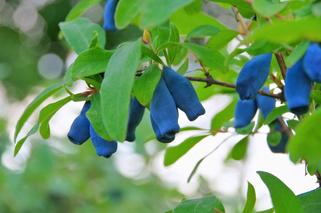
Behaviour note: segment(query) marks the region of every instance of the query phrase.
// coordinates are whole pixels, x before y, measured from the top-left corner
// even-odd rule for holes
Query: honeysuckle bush
[[[264,124],[269,127],[267,141],[272,152],[287,154],[294,163],[306,163],[308,174],[317,176],[320,183],[321,161],[321,135],[318,124],[321,119],[321,112],[318,108],[321,98],[320,88],[321,64],[321,2],[312,0],[289,1],[255,0],[209,0],[228,10],[233,11],[238,28],[232,29],[205,13],[202,0],[109,0],[105,2],[98,0],[81,0],[72,9],[64,22],[58,24],[61,30],[60,37],[77,55],[76,60],[68,67],[63,81],[49,87],[42,92],[29,104],[17,123],[14,138],[16,156],[28,137],[38,132],[45,140],[50,137],[50,121],[57,111],[71,101],[80,102],[85,106],[74,121],[68,134],[69,141],[79,145],[90,139],[96,149],[97,155],[108,158],[117,153],[117,144],[126,141],[135,141],[135,129],[140,123],[144,115],[149,114],[154,137],[146,137],[146,141],[172,142],[179,131],[202,130],[200,134],[187,139],[177,146],[167,147],[163,161],[165,166],[172,165],[204,138],[224,132],[228,134],[232,132],[243,136],[241,140],[234,146],[227,158],[233,160],[242,160],[246,157],[249,140]],[[296,195],[276,177],[271,174],[262,171],[257,173],[269,189],[274,208],[264,212],[321,212],[320,190],[316,190],[300,195]],[[230,103],[212,118],[210,129],[201,129],[193,126],[180,129],[178,122],[178,109],[182,110],[191,121],[207,115],[200,101],[218,94],[224,94],[230,97]],[[183,201],[174,209],[168,212],[225,212],[224,206],[214,194],[207,197]],[[122,35],[118,46],[111,48],[106,45],[110,35],[120,33],[133,26],[139,29],[139,38],[129,38]],[[81,16],[89,9],[98,4],[105,4],[104,23],[95,23]],[[255,189],[249,182],[247,197],[243,212],[253,212],[255,203]],[[27,120],[40,106],[39,119],[25,136],[20,133]],[[77,94],[72,93],[73,84],[81,80],[88,86],[87,90]],[[45,106],[41,105],[50,97],[59,93],[63,98]],[[197,172],[197,168],[207,156],[203,157],[195,166],[189,179]],[[231,47],[231,41],[238,44]],[[191,64],[198,64],[192,68]]]

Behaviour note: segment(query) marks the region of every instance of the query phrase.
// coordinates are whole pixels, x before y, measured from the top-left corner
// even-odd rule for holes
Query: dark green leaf
[[[215,134],[216,132],[220,130],[223,125],[227,122],[232,119],[234,115],[234,111],[237,99],[235,98],[234,97],[230,104],[226,107],[220,112],[215,115],[212,119],[211,124],[211,132]]]
[[[277,118],[281,116],[285,113],[289,111],[287,105],[282,105],[284,106],[277,107],[275,108],[269,113],[264,122],[264,124],[269,124],[276,120]]]
[[[321,195],[321,190],[320,188],[315,190],[307,192],[303,194],[298,195],[299,200],[300,200],[305,213],[314,213],[321,212],[321,199],[320,201]]]
[[[142,9],[141,24],[142,28],[150,28],[154,26],[158,25],[166,21],[174,12],[183,7],[194,1],[192,0],[146,0],[144,4]]]
[[[272,42],[277,43],[292,43],[298,41],[304,40],[321,41],[321,19],[313,18],[306,18],[304,19],[300,19],[292,21],[278,20],[274,21],[273,24],[267,24],[261,27],[256,29],[250,37],[248,41],[254,41],[263,40]]]
[[[246,156],[248,145],[249,139],[250,138],[246,137],[244,138],[236,144],[234,146],[228,155],[227,159],[240,160],[244,159],[245,155]]]
[[[59,109],[65,105],[70,101],[71,101],[71,96],[69,96],[65,98],[58,101],[54,103],[52,103],[43,108],[40,112],[39,115],[38,123],[40,124],[40,127],[39,131],[41,135],[44,139],[46,139],[50,137],[50,129],[49,122],[51,119]]]
[[[106,140],[110,142],[111,138],[108,134],[106,129],[103,123],[102,117],[101,100],[100,94],[97,94],[93,96],[90,101],[91,105],[89,110],[87,111],[86,115],[90,122],[93,128],[94,128],[98,135],[99,135]]]
[[[186,35],[197,27],[201,26],[202,25],[212,25],[217,28],[221,30],[226,30],[227,28],[217,20],[203,12],[196,13],[192,14],[187,13],[184,9],[182,9],[178,11],[171,17],[171,20],[175,25],[178,29],[181,34],[186,34]]]
[[[210,37],[215,35],[219,33],[220,31],[217,27],[210,25],[203,25],[196,28],[187,35],[187,39],[195,37],[198,38],[206,37],[210,36]]]
[[[59,25],[63,33],[65,38],[68,43],[78,54],[85,50],[89,48],[93,37],[96,31],[98,34],[98,41],[99,47],[104,48],[105,44],[105,33],[103,29],[98,25],[85,18],[77,18],[76,20],[60,23]]]
[[[256,194],[255,189],[251,183],[249,182],[248,182],[247,199],[245,206],[242,213],[252,213],[254,212],[254,208],[256,200]]]
[[[291,137],[288,147],[289,152],[291,160],[295,162],[299,160],[306,160],[310,167],[316,168],[321,172],[321,134],[320,130],[321,110],[317,110],[310,116],[305,118],[301,122],[297,127],[295,136]]]
[[[215,70],[219,70],[224,71],[224,65],[222,62],[225,60],[223,55],[217,51],[212,49],[195,44],[191,43],[185,43],[184,46],[190,49],[202,63],[210,68]]]
[[[189,151],[191,149],[199,142],[203,139],[209,135],[202,135],[200,136],[195,136],[187,139],[178,145],[177,146],[169,147],[166,150],[164,160],[164,164],[165,166],[169,166],[173,164]]]
[[[287,3],[286,2],[282,2],[270,0],[254,0],[252,4],[253,9],[260,15],[264,17],[269,17],[273,16],[283,10],[287,5]]]
[[[19,152],[23,145],[27,139],[29,137],[37,132],[39,128],[39,124],[36,124],[27,134],[27,135],[22,138],[16,143],[14,151],[14,156],[16,156]]]
[[[142,105],[147,106],[150,102],[153,96],[154,92],[155,89],[161,77],[161,71],[157,65],[152,65],[146,70],[145,70],[144,74],[136,80],[134,85],[133,90],[135,96]]]
[[[18,135],[25,123],[36,109],[48,98],[63,88],[63,83],[58,83],[51,86],[44,90],[28,105],[23,113],[19,119],[16,125],[14,136],[15,143]]]
[[[69,13],[66,19],[68,21],[70,21],[76,18],[77,18],[83,14],[89,9],[94,6],[98,5],[100,2],[100,0],[81,0],[75,5]]]
[[[108,62],[112,54],[112,52],[99,48],[93,48],[85,51],[80,54],[69,71],[72,73],[71,75],[74,80],[79,79],[90,76],[105,72]]]
[[[138,41],[125,43],[116,50],[112,57],[111,57],[106,70],[104,79],[102,83],[101,89],[101,93],[102,114],[103,122],[108,133],[112,139],[120,141],[124,141],[126,136],[127,125],[129,110],[128,110],[130,102],[132,88],[133,88],[136,71],[139,65],[141,54],[141,45],[140,40],[136,40]]]
[[[119,0],[116,11],[115,16],[115,20],[117,28],[121,29],[126,27],[129,23],[130,24],[133,19],[137,16],[141,9],[144,2],[141,0],[134,0],[136,1],[130,0]]]
[[[251,18],[254,14],[254,12],[251,7],[251,6],[247,1],[243,0],[209,0],[213,2],[224,3],[230,4],[232,6],[236,6],[242,15],[243,16],[247,18]]]
[[[262,172],[258,172],[258,173],[265,184],[268,188],[271,196],[274,207],[276,213],[302,213],[303,209],[301,204],[299,200],[291,190],[280,180],[276,177],[271,174],[264,172],[260,171]]]
[[[211,37],[207,45],[207,47],[211,48],[212,49],[217,50],[222,48],[226,45],[234,38],[238,35],[238,32],[231,30],[221,30],[223,31],[219,31],[218,33]]]
[[[182,201],[176,208],[168,212],[173,213],[221,213],[225,212],[224,207],[220,201],[214,196],[207,196],[209,197],[204,197],[196,199],[186,200]]]

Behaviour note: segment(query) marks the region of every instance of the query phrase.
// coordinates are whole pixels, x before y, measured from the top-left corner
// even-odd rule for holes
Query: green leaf
[[[92,39],[96,31],[98,34],[98,41],[99,47],[104,48],[105,44],[105,33],[103,29],[98,25],[85,18],[78,18],[72,21],[64,22],[63,22],[59,24],[60,28],[62,31],[66,40],[70,46],[74,49],[76,53],[80,53],[85,50],[89,48],[91,43]]]
[[[23,145],[27,139],[29,137],[37,132],[39,128],[39,124],[36,124],[27,134],[27,135],[22,138],[16,143],[14,151],[14,156],[16,156],[19,152]]]
[[[146,0],[144,5],[143,5],[141,17],[141,27],[144,28],[150,28],[158,25],[165,22],[168,18],[169,19],[172,14],[179,9],[193,2],[193,0]]]
[[[264,124],[269,124],[276,120],[277,118],[281,116],[285,113],[289,111],[287,105],[282,105],[284,106],[277,107],[275,108],[269,113],[264,122]]]
[[[296,129],[296,134],[291,138],[289,143],[288,148],[290,155],[291,160],[295,162],[301,159],[306,161],[310,167],[316,168],[321,172],[321,134],[320,130],[321,110],[317,110],[310,116],[303,119]]]
[[[226,27],[218,21],[212,17],[203,12],[195,13],[191,14],[187,13],[184,9],[182,9],[173,14],[173,15],[170,20],[178,29],[181,34],[185,34],[186,35],[196,28],[203,25],[211,25],[221,30],[227,30],[227,27]]]
[[[300,19],[292,21],[279,20],[275,20],[272,24],[267,24],[263,26],[256,29],[249,37],[246,41],[254,41],[263,40],[272,42],[277,43],[291,43],[304,40],[321,41],[321,19],[313,18],[307,18],[303,19]]]
[[[292,54],[288,55],[285,59],[285,62],[288,68],[289,67],[290,67],[296,63],[305,53],[309,45],[309,42],[307,41],[303,41],[298,44],[291,53]]]
[[[133,88],[133,92],[135,96],[142,105],[147,106],[150,102],[153,96],[154,92],[155,89],[161,77],[161,71],[157,65],[152,65],[146,70],[145,70],[144,74],[136,80]]]
[[[254,208],[256,200],[256,194],[255,189],[251,183],[249,182],[248,182],[247,199],[245,206],[242,212],[243,213],[252,213],[254,212]]]
[[[50,104],[45,107],[40,111],[39,116],[38,122],[40,125],[39,131],[41,136],[45,139],[49,138],[50,136],[50,129],[49,122],[51,119],[59,109],[60,109],[70,101],[72,97],[70,96],[67,97],[56,102]]]
[[[169,147],[166,150],[164,160],[164,164],[165,166],[169,166],[173,164],[189,151],[191,149],[199,142],[203,139],[209,135],[202,135],[200,136],[195,136],[187,139],[178,145],[177,146]]]
[[[321,2],[316,2],[318,3],[313,4],[312,8],[312,12],[314,16],[321,17]]]
[[[129,106],[131,97],[131,93],[134,83],[136,71],[139,65],[141,54],[141,44],[139,39],[138,41],[125,43],[118,48],[109,60],[101,88],[101,92],[102,116],[103,122],[108,133],[113,140],[124,141],[126,137],[127,123],[129,111]]]
[[[299,200],[300,200],[305,213],[308,213],[321,212],[321,200],[320,202],[321,194],[321,190],[319,187],[318,189],[307,192],[303,194],[298,195]]]
[[[187,36],[187,39],[194,38],[192,37],[200,38],[209,36],[213,36],[220,32],[220,31],[217,27],[210,25],[204,25],[200,26],[191,31]]]
[[[248,145],[249,139],[250,138],[246,137],[244,138],[236,144],[234,146],[228,155],[227,159],[240,160],[244,159],[245,155],[246,156]]]
[[[213,2],[214,2],[230,4],[232,6],[237,6],[238,9],[242,15],[243,16],[247,18],[251,18],[254,14],[254,12],[251,7],[251,4],[244,0],[209,0]]]
[[[221,30],[216,34],[212,36],[208,42],[207,47],[211,48],[212,49],[217,50],[222,48],[226,45],[233,39],[238,35],[238,32],[231,30]]]
[[[16,125],[14,136],[14,140],[16,143],[17,137],[25,123],[30,117],[35,110],[46,100],[51,96],[56,93],[63,88],[63,83],[58,83],[49,87],[44,90],[39,94],[37,96],[26,108],[25,110],[19,119]]]
[[[156,62],[158,62],[160,64],[164,64],[162,60],[150,49],[147,47],[143,45],[142,46],[142,53],[141,53],[143,57],[148,57]]]
[[[234,97],[230,104],[222,110],[222,111],[218,113],[212,118],[211,125],[211,132],[214,133],[215,133],[220,130],[223,125],[227,122],[232,119],[234,115],[234,111],[237,100]]]
[[[280,180],[276,177],[269,173],[260,171],[258,173],[265,184],[268,188],[271,196],[274,207],[276,213],[302,213],[303,211],[302,206],[299,200],[291,190]]]
[[[66,21],[70,21],[77,18],[82,15],[89,9],[94,6],[98,5],[100,2],[100,0],[82,0],[78,2],[70,11],[67,17],[66,16]]]
[[[287,3],[286,2],[282,2],[270,0],[254,0],[252,4],[253,9],[260,15],[264,17],[271,17],[283,10],[287,5]]]
[[[205,47],[196,44],[190,43],[185,43],[184,46],[190,49],[202,63],[212,69],[217,70],[224,71],[224,63],[221,63],[226,60],[225,59],[223,55],[219,52],[215,50]]]
[[[73,64],[70,70],[72,78],[75,80],[94,75],[101,73],[103,73],[106,69],[109,60],[112,54],[112,52],[99,48],[93,48],[84,51],[80,54]]]
[[[144,4],[143,0],[134,0],[136,1],[130,0],[119,0],[118,4],[117,5],[115,16],[115,20],[117,28],[120,29],[124,28],[129,24],[130,24],[133,19],[138,15],[142,7],[143,2]]]
[[[91,105],[89,110],[87,111],[86,115],[90,122],[90,123],[99,136],[100,136],[106,140],[109,141],[111,141],[111,137],[109,136],[107,131],[103,123],[102,116],[101,99],[100,94],[94,94],[96,95],[92,96],[90,101]]]
[[[185,200],[180,203],[176,208],[168,212],[173,213],[221,213],[225,212],[225,210],[223,204],[214,196],[207,196],[209,197],[204,197],[195,199]]]

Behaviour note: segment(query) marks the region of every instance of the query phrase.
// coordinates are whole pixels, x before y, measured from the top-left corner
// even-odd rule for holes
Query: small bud
[[[151,35],[149,31],[148,30],[144,30],[143,33],[142,41],[146,44],[149,44],[151,40]]]

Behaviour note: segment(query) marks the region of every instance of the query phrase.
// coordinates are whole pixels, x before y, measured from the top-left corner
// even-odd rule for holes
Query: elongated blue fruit
[[[88,140],[90,136],[89,129],[90,123],[86,116],[86,112],[89,110],[90,106],[90,102],[86,102],[83,107],[81,111],[79,116],[74,120],[68,133],[68,137],[71,142],[75,144],[80,145],[87,141]]]
[[[275,108],[276,101],[275,99],[271,97],[265,96],[258,94],[256,98],[257,105],[259,109],[263,115],[264,118],[266,118],[271,111]],[[263,90],[264,91],[268,93],[269,93],[269,89],[266,87],[264,87]]]
[[[150,106],[150,115],[152,126],[158,140],[165,143],[169,143],[175,139],[175,134],[179,131],[178,118],[178,113],[175,102],[166,85],[165,81],[161,78],[155,90]]]
[[[93,144],[95,148],[96,152],[97,155],[100,156],[107,158],[108,158],[114,153],[117,151],[117,142],[113,141],[107,141],[99,136],[95,131],[93,127],[90,124],[90,137]]]
[[[164,67],[163,72],[163,77],[168,88],[173,97],[176,104],[178,108],[182,110],[187,116],[190,121],[197,119],[197,118],[205,113],[205,109],[204,108],[200,102],[196,93],[192,85],[188,79],[179,74],[169,67]]]
[[[305,73],[303,69],[303,59],[300,59],[299,61],[294,64],[291,68],[289,68],[286,74],[285,85],[285,97],[288,104],[288,107],[290,111],[298,115],[299,115],[303,114],[307,112],[309,108],[310,96],[312,86],[312,82],[311,81]]]
[[[139,103],[137,99],[136,98],[132,98],[130,108],[130,113],[129,118],[127,131],[127,135],[126,140],[129,141],[134,141],[135,139],[135,131],[137,127],[141,121],[143,117],[145,111],[145,107]]]
[[[237,80],[236,85],[236,89],[239,95],[241,100],[249,99],[253,99],[256,97],[257,93],[261,88],[264,84],[269,74],[270,67],[272,56],[271,52],[267,54],[265,54],[257,56],[253,58],[248,62],[245,64],[240,73]]]
[[[268,143],[270,150],[274,153],[285,153],[286,151],[286,147],[289,139],[288,135],[284,132],[283,133],[282,128],[279,122],[280,121],[277,121],[273,123],[273,128],[281,133],[281,138],[280,143],[275,146],[272,145]]]
[[[104,13],[104,22],[103,26],[106,31],[116,31],[117,29],[115,25],[115,17],[114,19],[117,4],[118,2],[118,0],[107,0],[106,3]]]
[[[237,128],[241,128],[245,127],[250,124],[255,115],[257,110],[257,106],[256,101],[251,99],[252,100],[238,100],[235,111],[234,118],[234,127]]]
[[[303,62],[303,65],[305,73],[307,74],[311,81],[318,82],[320,83],[321,81],[321,48],[317,43],[313,43],[311,44],[310,44],[305,54]]]

